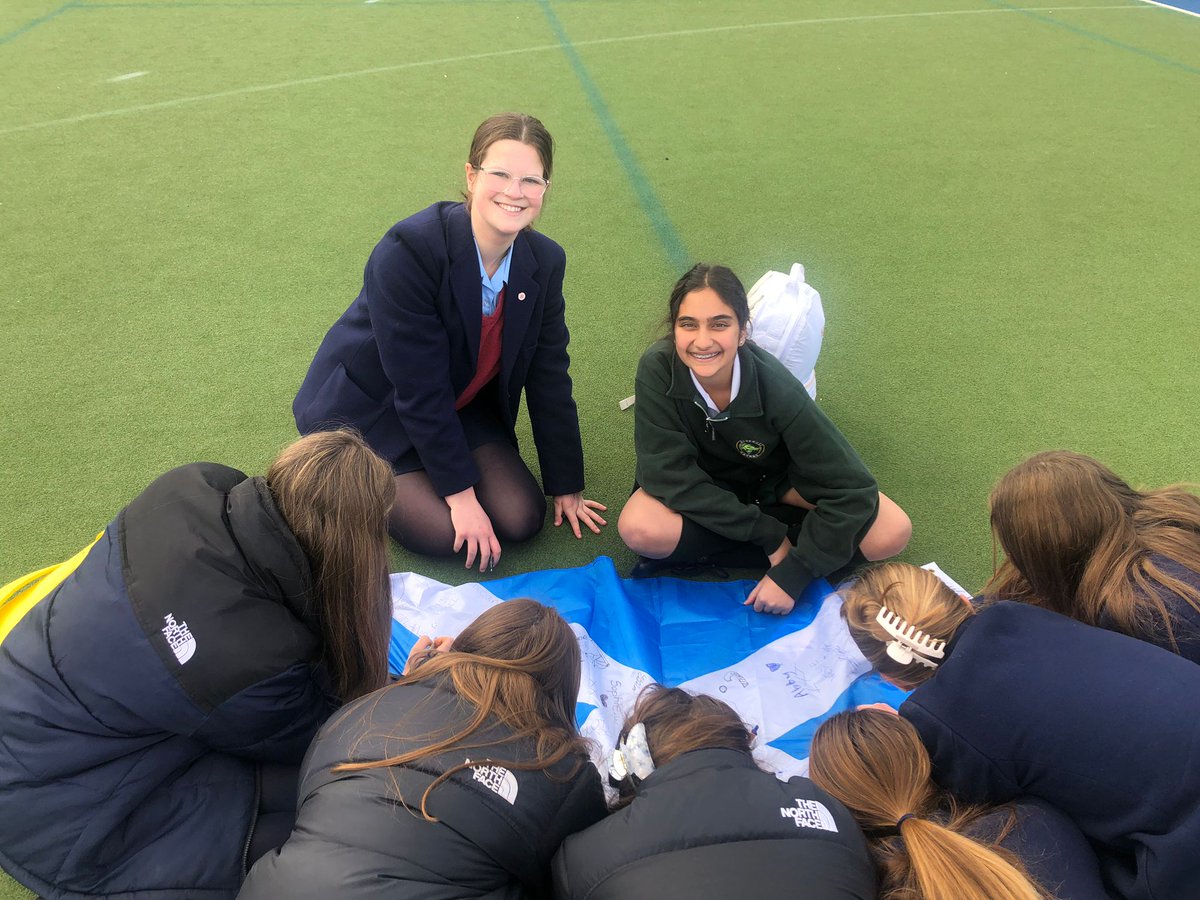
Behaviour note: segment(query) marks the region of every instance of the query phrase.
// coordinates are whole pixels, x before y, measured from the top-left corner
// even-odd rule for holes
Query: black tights
[[[528,540],[541,529],[546,514],[546,499],[535,479],[515,448],[506,441],[493,441],[472,450],[472,456],[481,474],[480,480],[474,487],[477,499],[490,519],[496,535],[501,544]],[[389,532],[396,541],[412,552],[432,556],[452,556],[455,533],[448,505],[434,489],[427,473],[423,469],[395,476],[395,502],[389,518]]]

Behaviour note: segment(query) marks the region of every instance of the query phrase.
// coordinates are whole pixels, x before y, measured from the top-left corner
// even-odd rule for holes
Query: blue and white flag
[[[695,582],[671,578],[621,579],[610,558],[601,557],[585,567],[528,573],[487,582],[453,587],[413,573],[392,574],[394,618],[389,665],[398,674],[419,634],[455,636],[488,606],[525,596],[556,608],[579,637],[583,666],[577,715],[582,733],[596,742],[601,758],[612,750],[626,714],[641,689],[652,681],[712,695],[730,704],[749,726],[758,726],[757,759],[781,778],[807,773],[808,748],[815,729],[829,715],[859,705],[883,701],[897,707],[907,695],[873,675],[839,616],[840,599],[824,580],[811,585],[786,617],[762,614],[742,604],[756,582]]]

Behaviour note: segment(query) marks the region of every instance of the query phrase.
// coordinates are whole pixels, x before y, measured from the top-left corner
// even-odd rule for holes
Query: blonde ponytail
[[[998,852],[930,819],[910,818],[900,828],[911,872],[923,900],[1037,900],[1045,896],[1017,866],[1003,858]]]
[[[945,826],[930,816],[942,814],[942,799],[931,779],[931,761],[913,726],[897,715],[876,709],[843,712],[823,723],[814,736],[810,758],[810,780],[846,805],[869,836],[872,853],[881,872],[881,900],[1039,900],[1048,896],[1030,879],[1014,856],[999,848],[986,846],[962,834],[962,828],[986,810],[950,808]]]

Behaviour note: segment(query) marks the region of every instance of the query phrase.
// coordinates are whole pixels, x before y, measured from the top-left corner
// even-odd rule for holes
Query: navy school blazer
[[[301,434],[347,425],[355,427],[378,454],[393,462],[415,448],[437,492],[445,497],[478,483],[479,475],[453,404],[475,375],[482,320],[482,293],[478,259],[468,212],[462,203],[439,202],[394,225],[374,248],[365,266],[362,291],[324,337],[292,406]],[[515,239],[505,297],[498,414],[516,443],[514,427],[524,389],[545,492],[553,496],[583,490],[583,462],[577,410],[572,395],[562,285],[566,255],[559,245],[537,232],[523,231]]]
[[[915,726],[932,759],[934,777],[941,786],[967,802],[1003,803],[1021,797],[1038,798],[1065,813],[1094,845],[1106,883],[1125,900],[1162,900],[1197,897],[1200,875],[1200,707],[1200,669],[1194,663],[1146,642],[1087,625],[1032,605],[1005,601],[988,605],[958,627],[935,674],[911,693],[898,712]]]

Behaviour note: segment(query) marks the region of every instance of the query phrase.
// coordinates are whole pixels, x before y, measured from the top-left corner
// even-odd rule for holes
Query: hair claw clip
[[[900,615],[890,611],[882,605],[876,617],[877,623],[895,640],[887,641],[887,654],[896,662],[905,665],[915,662],[929,668],[935,668],[939,665],[936,661],[944,658],[946,641],[932,638],[908,623]]]

